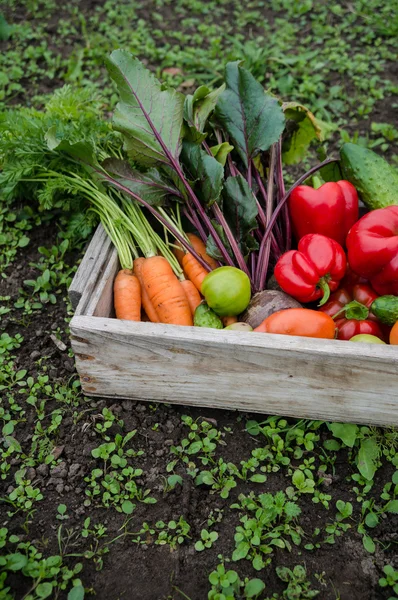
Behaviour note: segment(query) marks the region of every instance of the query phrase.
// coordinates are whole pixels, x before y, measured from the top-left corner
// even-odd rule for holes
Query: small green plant
[[[201,534],[201,539],[196,542],[194,548],[198,551],[202,551],[208,548],[211,548],[214,543],[218,538],[218,533],[214,531],[209,531],[205,529],[202,529]]]
[[[89,507],[94,501],[99,500],[104,507],[114,506],[118,512],[123,512],[129,515],[135,510],[134,500],[148,504],[157,502],[155,498],[149,496],[150,489],[144,490],[137,485],[136,479],[142,476],[144,470],[130,466],[127,459],[142,456],[143,450],[126,449],[126,446],[135,435],[136,429],[123,436],[117,434],[113,442],[106,442],[92,450],[92,456],[103,462],[103,468],[96,468],[92,470],[90,476],[85,477],[85,481],[88,485],[85,492],[87,497],[84,504]]]
[[[319,595],[320,591],[318,590],[311,590],[311,583],[307,578],[306,569],[301,565],[296,565],[292,570],[286,567],[276,567],[276,574],[282,581],[288,584],[286,589],[283,591],[282,598],[288,600],[309,600]]]
[[[57,512],[56,519],[60,520],[60,521],[69,519],[69,516],[65,513],[67,513],[67,506],[64,504],[59,504],[57,508]]]
[[[259,579],[250,579],[246,578],[242,581],[236,571],[232,570],[226,570],[224,564],[220,563],[216,568],[209,576],[209,581],[212,587],[208,594],[208,600],[237,600],[241,598],[246,599],[256,599],[265,590],[265,584]]]
[[[389,600],[395,600],[398,595],[398,571],[393,568],[389,563],[383,567],[384,577],[379,579],[379,586],[384,588],[391,587],[393,591],[396,596],[395,597],[390,597]]]
[[[10,337],[8,333],[2,333],[0,336],[0,355],[9,355],[10,352],[15,349],[20,348],[22,342],[24,338],[18,332],[14,337]]]
[[[300,545],[303,533],[299,525],[295,523],[295,519],[300,515],[301,511],[298,505],[293,502],[289,501],[285,493],[281,491],[273,495],[269,493],[256,496],[253,492],[247,496],[241,494],[238,499],[240,503],[235,503],[231,507],[246,513],[240,519],[241,525],[236,528],[235,538],[235,549],[232,558],[235,562],[246,558],[251,561],[254,568],[260,570],[270,564],[274,548],[285,548],[290,551],[292,542],[296,545]]]
[[[91,524],[91,518],[87,517],[84,522],[83,527],[81,531],[81,535],[84,539],[90,536],[90,535],[97,539],[103,538],[106,534],[107,528],[102,523],[94,524],[92,529],[90,528]]]
[[[69,590],[68,600],[83,600],[85,595],[83,584],[77,576],[82,571],[82,563],[77,563],[71,568],[64,564],[62,556],[56,555],[45,558],[31,542],[20,542],[18,537],[14,535],[8,536],[7,528],[1,528],[0,533],[0,544],[3,548],[0,558],[0,569],[2,573],[0,577],[0,582],[2,597],[6,600],[10,600],[14,597],[8,594],[12,590],[7,584],[7,576],[18,574],[21,580],[25,580],[30,587],[29,594],[25,597],[30,600],[41,600],[45,598],[55,598],[63,591]],[[12,551],[4,550],[6,546],[13,546]]]
[[[40,489],[32,485],[30,480],[25,478],[26,472],[26,468],[24,467],[15,473],[15,478],[16,486],[7,496],[1,499],[11,505],[13,510],[9,511],[8,514],[11,517],[20,511],[26,514],[27,519],[31,517],[35,511],[35,503],[41,501],[44,497]]]
[[[220,493],[221,498],[228,498],[231,490],[236,487],[237,483],[233,474],[236,469],[231,463],[226,463],[221,457],[210,470],[204,470],[199,472],[195,479],[196,485],[206,485],[211,487],[212,493],[216,491]]]
[[[174,489],[178,485],[182,485],[183,481],[182,477],[180,475],[176,474],[172,474],[167,477],[163,477],[164,482],[163,485],[163,490],[165,494]]]
[[[101,415],[97,415],[98,422],[96,419],[95,427],[95,431],[100,434],[103,439],[110,442],[110,438],[108,435],[108,431],[114,424],[118,424],[119,426],[123,426],[123,421],[116,419],[115,415],[109,409],[105,407],[102,411]]]
[[[328,523],[323,530],[320,528],[316,528],[313,535],[313,539],[317,540],[322,532],[326,534],[322,541],[316,541],[305,544],[304,547],[307,550],[313,550],[321,547],[321,544],[335,544],[336,538],[342,536],[352,526],[348,523],[342,522],[352,517],[353,507],[351,503],[338,500],[336,503],[336,509],[337,511],[335,519],[332,523]]]
[[[194,421],[191,416],[183,415],[181,418],[183,422],[190,430],[186,438],[182,439],[179,445],[175,446],[171,446],[170,451],[185,463],[189,463],[193,455],[201,455],[202,464],[207,464],[209,459],[213,454],[218,444],[225,445],[223,438],[225,434],[216,429],[212,424],[204,420],[198,420]],[[177,461],[173,461],[173,469]]]
[[[266,441],[267,459],[272,466],[272,471],[277,471],[282,466],[286,466],[290,464],[292,458],[301,459],[305,451],[313,451],[317,442],[319,441],[319,433],[317,433],[322,423],[321,421],[311,421],[301,420],[291,425],[286,419],[274,417],[269,417],[265,422],[259,423],[253,420],[247,422],[246,427],[247,432],[253,436],[263,435]]]
[[[133,536],[133,542],[139,544],[149,544],[154,540],[155,545],[168,545],[173,551],[187,539],[191,539],[189,534],[190,530],[190,526],[186,521],[182,515],[178,520],[179,521],[172,520],[167,523],[161,520],[156,522],[155,525],[151,525],[146,522],[143,523],[140,531],[133,533],[127,532],[126,535]]]
[[[374,427],[358,426],[354,424],[342,423],[330,423],[328,426],[334,437],[341,441],[345,447],[352,449],[351,453],[360,474],[363,478],[369,481],[373,480],[375,474],[381,463],[381,457],[384,456],[387,460],[392,461],[397,453],[398,447],[398,433],[393,429],[385,431],[380,430]],[[334,446],[335,450],[339,449],[340,443]]]

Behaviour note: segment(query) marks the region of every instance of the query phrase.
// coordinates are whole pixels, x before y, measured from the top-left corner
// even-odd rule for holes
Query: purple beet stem
[[[221,210],[216,202],[212,206],[215,216],[217,220],[223,229],[230,244],[234,255],[236,259],[240,269],[245,272],[250,279],[250,273],[248,269],[243,256],[237,242],[234,237],[226,220]]]
[[[281,137],[278,144],[277,151],[277,175],[278,195],[279,201],[284,197],[285,193],[285,187],[283,177],[282,152],[282,137]],[[291,246],[291,226],[289,213],[287,203],[284,206],[284,214],[285,236],[285,251],[290,250]]]
[[[254,282],[254,286],[256,291],[262,290],[265,284],[265,280],[269,262],[271,243],[271,239],[269,235],[264,244],[264,236],[260,246]],[[269,171],[267,194],[266,216],[267,224],[268,225],[272,216],[274,191],[274,175],[277,161],[276,158],[276,143],[271,148],[270,156]]]

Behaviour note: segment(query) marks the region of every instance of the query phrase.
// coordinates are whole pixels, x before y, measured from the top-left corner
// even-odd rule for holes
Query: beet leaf
[[[252,75],[249,71],[240,66],[239,62],[227,63],[225,71],[226,88],[219,97],[215,110],[215,115],[217,120],[228,134],[246,168],[249,168],[252,159],[261,151],[268,150],[273,143],[277,142],[284,129],[285,123],[285,117],[277,99],[265,93],[263,87]]]

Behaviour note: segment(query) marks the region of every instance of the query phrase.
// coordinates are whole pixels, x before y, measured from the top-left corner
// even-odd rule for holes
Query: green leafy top
[[[159,162],[171,163],[172,159],[178,159],[181,147],[181,133],[183,117],[184,96],[172,89],[162,90],[161,84],[150,71],[146,69],[140,61],[125,50],[115,50],[106,62],[109,74],[118,86],[120,100],[114,113],[113,122],[115,128],[123,133],[125,137],[125,147],[130,157],[143,166],[149,166]]]
[[[261,84],[253,77],[249,71],[240,66],[239,62],[227,63],[225,71],[226,88],[220,96],[215,110],[215,114],[217,119],[230,136],[241,159],[247,168],[250,162],[259,152],[269,149],[272,144],[277,142],[285,126],[285,118],[277,99],[265,93]]]

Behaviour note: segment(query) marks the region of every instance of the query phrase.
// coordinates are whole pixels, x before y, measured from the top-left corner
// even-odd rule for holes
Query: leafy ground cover
[[[225,598],[369,600],[398,597],[397,523],[398,503],[398,433],[394,430],[306,421],[150,404],[88,399],[81,395],[68,342],[68,324],[72,315],[66,292],[82,252],[89,229],[69,236],[66,202],[61,199],[47,211],[38,211],[27,190],[13,201],[0,198],[0,395],[0,490],[0,599],[44,598],[99,599],[139,598],[143,600]],[[60,8],[58,3],[33,0],[19,3],[8,0],[1,5],[6,20],[0,23],[2,114],[20,104],[41,109],[51,93],[65,83],[99,99],[99,111],[111,112],[116,96],[103,67],[104,54],[121,45],[147,61],[160,77],[188,91],[199,82],[217,84],[226,61],[243,57],[255,76],[276,95],[304,102],[332,129],[332,145],[353,137],[391,157],[398,135],[394,114],[396,107],[396,3],[376,0],[332,4],[278,0],[245,2],[178,0],[142,2],[72,2]],[[57,104],[52,110],[63,110],[63,119],[73,104]],[[34,149],[23,146],[23,129],[20,148],[31,156]]]

